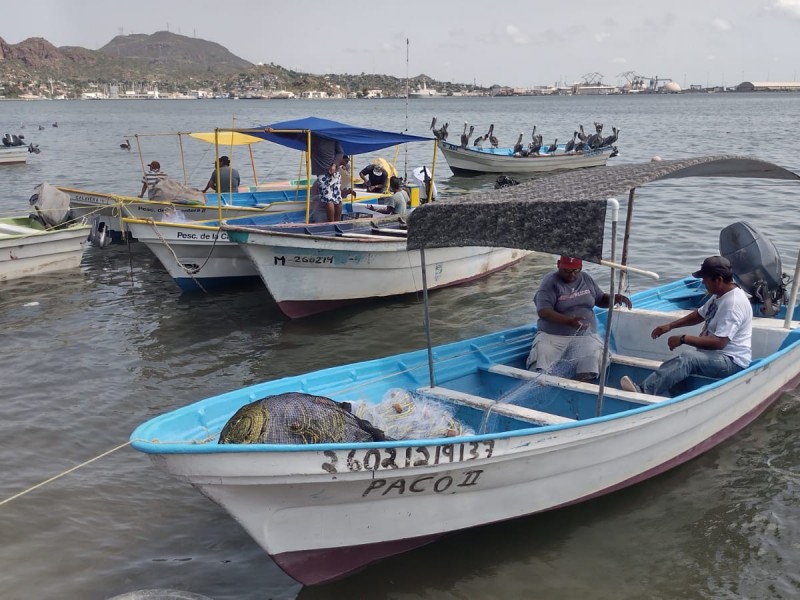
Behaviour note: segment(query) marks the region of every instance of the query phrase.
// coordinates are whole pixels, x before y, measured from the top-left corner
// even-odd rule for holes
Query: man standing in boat
[[[343,160],[344,152],[339,141],[320,137],[312,133],[311,140],[311,160],[312,174],[317,176],[317,180],[319,192],[319,202],[325,206],[327,221],[340,221],[342,209],[341,177],[339,169]]]
[[[597,335],[597,323],[593,310],[595,306],[605,308],[609,306],[609,295],[601,290],[589,274],[582,272],[582,259],[562,255],[557,262],[557,270],[544,277],[534,297],[534,301],[538,315],[537,331],[526,364],[527,368],[549,373],[560,361],[574,365],[574,378],[580,381],[592,381],[598,378],[602,355],[603,345]],[[620,294],[615,294],[614,302],[632,308],[630,298]]]
[[[666,340],[671,351],[683,345],[691,346],[696,350],[682,353],[665,362],[639,385],[627,376],[621,377],[620,386],[624,390],[655,395],[666,395],[693,374],[713,378],[723,378],[738,372],[749,366],[751,361],[752,307],[746,293],[733,282],[733,273],[730,261],[721,255],[705,258],[699,271],[692,273],[693,277],[701,278],[707,290],[713,296],[700,308],[681,318],[655,328],[651,333],[653,340],[674,329],[704,323],[701,333],[697,336],[683,334],[671,336]]]

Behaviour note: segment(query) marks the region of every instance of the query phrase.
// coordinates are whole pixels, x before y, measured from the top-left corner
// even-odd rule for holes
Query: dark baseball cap
[[[729,260],[721,256],[712,256],[705,259],[702,264],[700,269],[691,275],[696,278],[701,278],[705,276],[716,277],[732,277],[732,268]]]

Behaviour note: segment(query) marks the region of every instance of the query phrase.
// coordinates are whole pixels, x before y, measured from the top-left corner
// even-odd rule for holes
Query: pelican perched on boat
[[[513,148],[513,154],[518,154],[522,152],[523,146],[522,141],[524,133],[520,132],[518,139]]]
[[[538,155],[541,149],[543,141],[542,134],[537,134],[539,135],[534,136],[533,141],[529,145],[528,149],[530,154]]]
[[[472,135],[474,131],[474,126],[470,126],[468,133],[467,130],[468,123],[465,122],[464,126],[464,130],[461,136],[461,147],[466,148],[469,144],[469,140]]]
[[[482,136],[478,136],[473,142],[473,146],[479,149],[482,149],[482,145],[485,138]]]
[[[612,127],[612,135],[605,137],[602,142],[601,147],[613,145],[617,141],[619,132],[620,131],[617,127]]]
[[[499,142],[498,138],[493,135],[494,125],[495,124],[491,124],[488,132],[486,136],[485,137],[489,140],[491,145],[493,148],[497,148],[499,146]]]
[[[438,129],[436,129],[437,118],[433,117],[430,127],[431,130],[435,139],[440,140],[446,140],[447,136],[447,130],[448,124],[446,123]]]
[[[548,154],[554,154],[556,151],[558,147],[558,138],[556,138],[553,143],[553,144],[546,148],[545,151]]]
[[[578,133],[577,131],[574,131],[572,139],[565,145],[564,152],[567,153],[573,152],[575,148],[576,142],[576,140]]]

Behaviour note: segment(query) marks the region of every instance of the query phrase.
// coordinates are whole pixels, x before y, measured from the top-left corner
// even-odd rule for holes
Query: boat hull
[[[126,225],[134,238],[146,245],[168,272],[182,291],[195,291],[245,283],[259,280],[259,274],[254,265],[237,244],[229,241],[227,233],[214,227],[192,226],[188,224],[172,223],[136,222],[126,221]]]
[[[132,435],[136,448],[154,453],[153,460],[160,467],[195,486],[229,512],[290,576],[311,585],[349,574],[382,557],[424,544],[448,533],[570,505],[638,483],[693,458],[741,430],[765,410],[784,391],[796,387],[800,379],[800,335],[784,349],[731,378],[711,384],[699,392],[633,410],[565,424],[536,427],[475,437],[354,444],[330,444],[307,449],[293,445],[291,453],[269,445],[227,447],[214,444],[220,413],[229,414],[252,399],[295,390],[351,401],[380,389],[422,387],[427,379],[426,354],[422,351],[327,370],[245,388],[175,411],[166,430],[141,428]],[[434,349],[439,385],[446,385],[499,358],[524,357],[532,342],[533,327],[523,327]],[[168,427],[185,418],[193,436],[169,435]],[[173,443],[185,439],[183,447]]]
[[[602,166],[606,165],[614,150],[610,147],[591,152],[570,154],[559,154],[524,157],[513,157],[509,150],[496,152],[465,148],[441,141],[438,146],[454,174],[463,175],[473,175],[495,173],[522,175]]]
[[[29,153],[27,146],[16,146],[6,147],[0,146],[0,164],[25,164],[27,161]]]
[[[90,227],[85,225],[74,226],[66,229],[47,231],[38,231],[31,227],[30,231],[15,235],[9,235],[10,228],[4,226],[4,222],[10,222],[12,219],[0,220],[0,282],[24,277],[49,273],[79,266],[86,243]],[[19,218],[13,220],[18,228],[27,219]]]
[[[420,253],[406,250],[405,238],[382,241],[345,240],[341,238],[293,237],[290,242],[285,236],[253,232],[245,234],[242,249],[252,262],[282,312],[291,318],[299,318],[331,310],[347,304],[378,298],[414,293],[422,290],[422,273]],[[483,277],[517,262],[530,253],[516,249],[470,247],[433,249],[426,252],[426,273],[429,290],[464,283]],[[236,233],[232,239],[240,242],[243,234]]]

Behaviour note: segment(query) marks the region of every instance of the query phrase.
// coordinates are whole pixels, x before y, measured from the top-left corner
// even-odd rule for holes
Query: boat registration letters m
[[[348,452],[325,451],[324,455],[330,460],[322,463],[321,468],[328,473],[336,473],[342,471],[373,471],[427,466],[448,463],[462,462],[484,458],[491,458],[494,450],[494,440],[482,440],[482,441],[443,445],[394,448],[375,448],[363,450],[352,450]]]

